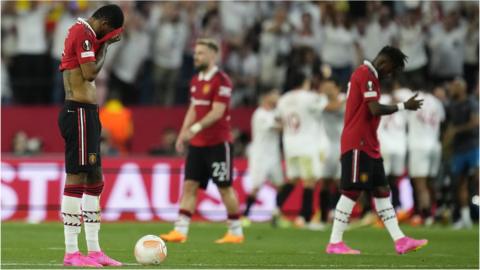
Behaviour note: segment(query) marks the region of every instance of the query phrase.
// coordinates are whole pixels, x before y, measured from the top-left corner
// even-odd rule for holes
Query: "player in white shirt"
[[[312,230],[316,224],[310,224],[313,208],[312,204],[313,200],[313,190],[316,182],[320,177],[320,173],[323,169],[323,162],[328,154],[329,148],[329,143],[320,119],[321,114],[329,102],[325,96],[310,90],[310,81],[303,73],[299,73],[292,76],[294,90],[289,91],[280,98],[278,105],[278,112],[281,118],[283,129],[283,140],[284,154],[286,161],[288,183],[283,186],[279,193],[279,206],[281,207],[288,196],[293,189],[294,184],[300,180],[303,181],[303,194],[301,216],[304,219],[297,224],[301,226],[306,222]]]
[[[443,105],[440,100],[433,95],[429,93],[421,91],[418,97],[424,100],[424,106],[419,110],[415,112],[409,112],[408,119],[408,132],[407,139],[409,158],[408,166],[410,175],[415,191],[417,208],[424,221],[425,225],[430,225],[433,221],[431,210],[432,204],[432,198],[429,186],[438,173],[441,160],[441,154],[440,131],[441,124],[445,119],[445,111]]]
[[[397,113],[385,116],[381,118],[380,124],[377,132],[381,147],[380,149],[384,162],[385,174],[390,184],[392,192],[392,204],[397,211],[400,207],[399,192],[397,181],[405,172],[406,166],[407,142],[407,111],[402,111]],[[385,104],[395,104],[404,99],[403,99],[405,95],[411,96],[411,90],[404,88],[400,88],[400,85],[396,84],[393,87],[393,91],[389,91],[386,89],[381,89],[388,91],[383,91],[380,99],[380,103]],[[392,88],[392,85],[387,85],[387,88]]]
[[[282,170],[280,143],[280,138],[281,124],[278,118],[275,110],[280,94],[278,90],[271,90],[261,95],[259,107],[254,112],[251,120],[252,140],[249,147],[248,154],[248,163],[249,173],[253,183],[253,189],[248,195],[242,223],[247,227],[250,223],[248,219],[251,207],[255,202],[257,194],[262,185],[268,180],[277,188],[283,183],[284,176]]]
[[[321,171],[320,176],[322,180],[321,185],[319,202],[321,224],[325,224],[328,220],[328,216],[330,211],[335,208],[335,205],[339,198],[338,187],[341,172],[340,155],[340,139],[343,128],[343,122],[345,110],[345,95],[341,93],[338,84],[332,80],[327,80],[322,82],[319,88],[319,92],[326,95],[331,105],[329,104],[330,110],[325,109],[322,115],[322,121],[323,121],[327,137],[330,144],[329,150],[329,154],[326,156],[324,169]],[[331,190],[335,190],[334,194]]]

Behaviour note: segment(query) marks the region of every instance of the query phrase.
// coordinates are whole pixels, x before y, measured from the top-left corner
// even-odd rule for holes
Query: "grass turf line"
[[[167,243],[168,255],[166,261],[157,267],[144,267],[151,268],[295,268],[404,268],[412,269],[427,268],[479,268],[479,242],[478,225],[471,230],[455,231],[444,227],[422,228],[403,227],[406,234],[418,238],[426,238],[430,241],[427,246],[416,252],[400,256],[395,253],[392,241],[385,229],[361,228],[346,232],[344,238],[351,247],[362,250],[362,254],[358,256],[327,255],[324,251],[331,231],[319,232],[295,229],[273,229],[267,224],[257,224],[245,229],[246,241],[243,245],[217,245],[212,242],[224,235],[226,228],[224,223],[192,223],[188,241],[183,244]],[[3,222],[1,237],[1,268],[49,268],[63,268],[63,229],[61,223],[27,224],[23,223]],[[101,245],[108,255],[126,264],[125,268],[142,268],[133,258],[133,246],[140,237],[147,234],[160,234],[170,230],[173,225],[166,223],[104,223],[100,235]],[[81,251],[86,251],[83,229],[79,238]]]

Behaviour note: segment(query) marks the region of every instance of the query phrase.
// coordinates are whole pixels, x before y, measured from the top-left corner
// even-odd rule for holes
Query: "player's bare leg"
[[[375,206],[377,213],[382,220],[385,226],[391,237],[395,243],[395,249],[398,254],[403,254],[420,249],[429,242],[425,239],[418,240],[408,237],[406,237],[399,227],[398,222],[395,211],[391,202],[390,197],[390,188],[387,186],[383,187],[376,187],[373,193],[374,197]]]
[[[184,243],[187,239],[188,232],[191,219],[191,217],[194,211],[197,198],[197,193],[199,186],[199,182],[187,179],[184,183],[181,196],[180,203],[179,215],[177,219],[174,224],[174,229],[166,234],[161,234],[160,237],[164,240],[170,242],[175,242]]]
[[[86,240],[88,251],[88,257],[97,263],[104,266],[121,266],[123,264],[107,256],[100,248],[99,240],[100,222],[101,222],[100,215],[101,214],[100,207],[100,196],[103,190],[104,185],[102,171],[100,166],[93,171],[87,174],[87,181],[82,200],[82,208]]]
[[[228,217],[228,231],[226,235],[222,238],[214,241],[219,244],[230,243],[238,244],[243,242],[244,240],[243,232],[240,220],[239,211],[239,202],[233,187],[229,186],[230,187],[218,187],[222,200],[226,208]]]
[[[81,232],[82,218],[81,205],[87,176],[84,172],[79,174],[67,174],[61,205],[61,211],[63,219],[64,227],[65,244],[66,250],[64,258],[64,266],[100,267],[102,266],[86,256],[84,256],[79,252],[78,243],[78,236]]]
[[[430,190],[427,183],[428,179],[424,177],[413,178],[412,180],[415,186],[416,193],[415,193],[417,197],[416,201],[418,202],[418,208],[422,218],[425,225],[430,225],[434,222],[433,221],[431,213],[431,201]]]

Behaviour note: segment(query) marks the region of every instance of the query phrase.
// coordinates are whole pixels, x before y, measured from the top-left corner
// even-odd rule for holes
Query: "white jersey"
[[[328,103],[326,96],[311,91],[303,90],[292,90],[281,97],[278,103],[278,111],[282,120],[283,128],[283,139],[285,155],[289,157],[309,155],[314,155],[319,153],[320,149],[328,148],[328,138],[322,123],[321,114]]]
[[[252,136],[252,141],[250,145],[249,152],[249,157],[254,160],[263,162],[266,159],[276,159],[280,160],[280,136],[279,131],[275,129],[276,117],[276,112],[273,110],[267,110],[259,106],[254,112],[251,120]]]
[[[324,123],[326,133],[331,144],[337,146],[338,144],[338,151],[340,151],[340,141],[341,135],[343,128],[344,123],[345,105],[338,111],[333,112],[325,111],[322,116]],[[340,94],[338,99],[342,101],[346,99],[344,94]]]
[[[408,119],[408,146],[409,150],[428,150],[438,148],[440,144],[439,140],[440,134],[440,125],[445,119],[445,111],[443,105],[439,99],[429,93],[419,92],[418,98],[424,100],[422,108],[416,111],[409,112]]]
[[[407,148],[407,111],[401,111],[388,115],[382,116],[379,127],[377,131],[381,150],[382,154],[393,153],[405,155]],[[393,104],[398,102],[395,100],[403,101],[403,99],[398,99],[394,100],[390,94],[382,94],[380,100],[380,104]]]

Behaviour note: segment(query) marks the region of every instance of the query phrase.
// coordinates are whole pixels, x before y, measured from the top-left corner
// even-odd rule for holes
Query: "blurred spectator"
[[[244,35],[248,32],[245,30],[251,28],[255,22],[258,16],[257,6],[257,2],[253,1],[222,1],[218,3],[222,26],[222,30],[224,34],[224,38],[226,39],[230,46],[241,46],[244,39]]]
[[[326,8],[326,15],[321,19],[324,19],[323,26],[323,30],[322,61],[330,66],[332,70],[332,78],[339,82],[340,86],[345,89],[352,71],[352,67],[356,51],[358,48],[353,31],[350,27],[350,24],[347,20],[346,13],[338,10],[334,10],[332,6]]]
[[[468,22],[465,47],[464,70],[465,78],[467,83],[468,91],[472,91],[478,81],[479,73],[479,26],[478,28],[479,22],[478,3],[477,1],[477,6],[473,5],[468,10],[467,8]]]
[[[456,229],[472,227],[472,223],[470,215],[469,202],[471,198],[469,188],[469,179],[476,183],[474,189],[477,195],[478,193],[479,167],[479,116],[478,118],[479,110],[478,99],[468,96],[465,80],[457,79],[449,84],[448,90],[452,101],[448,109],[448,118],[449,122],[444,138],[446,145],[451,147],[451,172],[456,189],[457,201],[457,211],[459,211],[460,217],[454,225]]]
[[[151,155],[170,156],[175,156],[177,153],[175,148],[175,144],[177,136],[178,135],[175,129],[171,128],[166,128],[162,133],[160,144],[151,148],[149,151],[150,156]]]
[[[260,61],[261,65],[260,74],[260,81],[262,85],[262,88],[278,88],[280,89],[284,82],[286,68],[287,58],[291,48],[291,34],[293,30],[293,26],[287,21],[287,8],[283,5],[279,5],[275,10],[273,18],[264,22],[262,26],[262,32],[260,36]]]
[[[188,27],[184,17],[181,13],[178,3],[172,2],[161,2],[161,15],[154,27],[153,40],[154,79],[155,85],[155,90],[154,99],[157,104],[166,105],[173,105],[175,98],[175,94],[177,79],[179,75],[183,53],[186,44],[188,33]]]
[[[233,84],[235,87],[235,91],[233,91],[232,102],[232,106],[252,104],[256,98],[257,80],[257,76],[260,69],[258,55],[253,52],[249,44],[246,44],[229,53],[225,66],[227,71],[231,76]]]
[[[377,11],[376,16],[372,16],[373,18],[368,24],[366,28],[364,47],[362,49],[366,60],[372,61],[378,53],[384,46],[389,45],[394,45],[396,42],[396,38],[398,29],[396,24],[392,21],[392,17],[390,9],[385,5],[381,5]],[[372,3],[379,3],[377,2],[369,2]]]
[[[59,67],[64,47],[64,42],[66,37],[68,33],[68,29],[76,22],[77,17],[81,17],[81,13],[80,6],[76,2],[73,1],[69,2],[61,2],[64,6],[64,11],[60,18],[56,24],[55,29],[53,33],[53,38],[51,52],[52,61],[53,77],[52,102],[56,104],[61,104],[64,100],[64,91],[63,78],[62,74],[59,70]]]
[[[321,52],[321,38],[320,33],[319,24],[315,25],[312,16],[310,12],[304,11],[301,17],[301,25],[295,32],[292,39],[294,47],[309,47],[316,50],[316,54]]]
[[[130,105],[137,104],[140,96],[138,87],[136,82],[140,71],[148,56],[148,51],[150,44],[150,37],[147,31],[145,18],[136,10],[131,10],[124,24],[125,31],[118,45],[118,49],[112,64],[112,71],[109,80],[109,97],[115,96],[120,97],[121,102],[126,105]]]
[[[427,56],[425,46],[426,35],[420,19],[421,15],[418,9],[408,10],[401,20],[401,23],[398,35],[399,48],[408,56],[408,60],[405,66],[404,72],[401,75],[405,81],[409,81],[409,87],[413,89],[418,89],[423,88],[424,90],[426,76]]]
[[[8,67],[10,67],[12,63],[12,58],[16,55],[17,37],[16,30],[17,32],[16,17],[16,2],[12,1],[2,1],[1,4],[2,11],[1,22],[1,48],[2,62]]]
[[[445,82],[446,81],[451,80],[455,77],[463,75],[463,67],[465,44],[466,26],[459,19],[459,15],[457,11],[452,11],[445,16],[442,22],[436,24],[431,27],[429,44],[431,51],[431,55],[430,72],[435,83]]]
[[[111,136],[107,130],[103,129],[102,128],[101,136],[100,147],[100,151],[102,156],[117,156],[119,155],[119,151],[112,143],[112,141]]]
[[[0,70],[1,68],[1,86],[0,93],[1,101],[2,105],[9,104],[11,101],[11,96],[12,96],[10,84],[10,79],[8,71],[8,68],[6,67],[2,57],[0,65],[1,65]]]
[[[103,129],[107,132],[108,136],[107,135],[108,142],[122,154],[128,153],[130,146],[130,140],[133,134],[133,121],[130,109],[124,107],[120,100],[116,99],[111,99],[106,102],[104,106],[100,110],[99,116]]]
[[[12,142],[12,151],[14,155],[22,156],[27,155],[39,154],[42,150],[42,141],[38,138],[34,137],[32,138],[28,138],[27,134],[23,131],[18,131],[14,136]]]
[[[49,57],[47,53],[48,46],[45,28],[46,22],[46,18],[51,8],[51,4],[34,1],[30,2],[17,2],[17,7],[16,28],[17,38],[16,55],[13,62],[12,73],[11,72],[12,80],[13,95],[16,102],[25,104],[48,103],[50,99],[50,86],[48,78],[51,74],[49,61]]]
[[[249,136],[244,132],[236,128],[232,128],[233,144],[233,156],[236,157],[246,157],[246,154],[247,146],[250,140]]]

